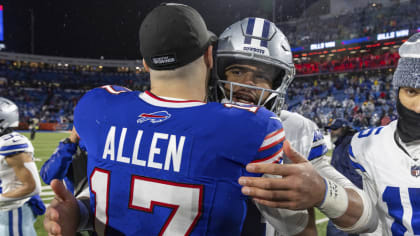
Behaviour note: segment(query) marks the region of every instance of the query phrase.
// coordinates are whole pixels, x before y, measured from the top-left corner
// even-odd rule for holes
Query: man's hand
[[[241,177],[238,182],[243,186],[242,193],[251,197],[258,203],[271,207],[284,208],[294,210],[301,210],[320,205],[324,198],[326,185],[323,178],[318,174],[310,163],[290,146],[289,142],[285,141],[284,146],[284,151],[286,155],[294,164],[248,164],[246,168],[249,172],[269,175],[269,178],[265,177]]]
[[[76,130],[74,126],[73,127],[73,128],[70,134],[69,138],[72,143],[78,143],[80,138],[79,137]]]
[[[44,220],[44,227],[48,234],[48,235],[61,236],[73,236],[75,235],[80,218],[79,208],[76,199],[71,192],[66,189],[62,181],[55,179],[51,182],[51,187],[55,194],[55,198],[47,209]]]

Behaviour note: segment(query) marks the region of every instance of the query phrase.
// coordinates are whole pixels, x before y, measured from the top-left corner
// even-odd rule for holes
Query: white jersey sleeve
[[[321,176],[333,180],[344,188],[355,187],[347,178],[337,171],[334,167],[330,165],[329,160],[325,155],[328,150],[322,132],[315,123],[299,114],[286,111],[282,111],[280,117],[286,133],[286,139],[291,143],[292,147],[309,160]],[[285,163],[291,162],[286,157],[285,159]]]
[[[290,143],[293,148],[310,161],[321,160],[326,153],[327,149],[322,133],[315,123],[299,114],[286,111],[282,111],[280,117],[285,132],[286,138]],[[257,206],[268,223],[266,226],[266,236],[285,235],[294,235],[299,233],[306,228],[308,220],[308,214],[307,210],[294,211],[285,209],[272,208],[257,204]],[[284,157],[284,163],[290,163],[290,160],[286,157]]]
[[[287,111],[282,111],[280,117],[286,134],[286,138],[290,143],[292,147],[306,158],[311,161],[321,157],[326,154],[328,150],[322,133],[314,122],[306,118],[299,114]],[[289,160],[285,160],[286,163]]]
[[[277,208],[273,208],[260,204],[256,204],[261,213],[268,224],[266,224],[266,236],[289,235],[295,235],[301,232],[305,229],[308,222],[308,210],[301,210],[297,211],[285,209]]]
[[[30,141],[24,136],[16,132],[11,133],[7,134],[0,137],[0,175],[1,187],[2,193],[10,191],[22,186],[22,184],[17,178],[15,174],[13,169],[6,162],[5,158],[23,152],[29,153],[33,157],[34,149]],[[8,202],[7,206],[1,206],[0,210],[10,210],[22,206],[30,198],[28,197],[23,199],[19,199]],[[37,174],[38,179],[37,184],[39,181],[39,177]]]

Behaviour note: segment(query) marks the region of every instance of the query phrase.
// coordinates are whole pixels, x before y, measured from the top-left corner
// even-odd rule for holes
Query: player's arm
[[[324,170],[324,173],[332,175],[333,174],[335,175],[334,179],[342,186],[345,186],[346,190],[356,192],[361,201],[357,201],[353,201],[353,205],[360,204],[362,201],[363,207],[363,212],[354,225],[345,227],[343,221],[347,220],[344,217],[338,218],[332,222],[336,225],[338,229],[351,233],[368,232],[373,232],[377,228],[378,222],[378,213],[376,209],[376,199],[377,199],[375,190],[368,174],[359,161],[365,153],[357,151],[364,148],[356,148],[356,152],[353,152],[353,146],[357,147],[358,136],[354,135],[348,151],[349,156],[352,167],[362,176],[363,182],[363,191],[358,188],[353,184],[349,180],[334,169],[332,170]],[[347,210],[345,216],[351,215],[355,216],[359,215],[354,211],[358,208],[352,205],[349,198],[349,205]]]
[[[327,215],[336,225],[349,232],[361,232],[375,230],[377,223],[370,219],[375,216],[375,210],[372,205],[366,194],[361,191],[350,189],[345,189],[330,179],[324,178],[316,171],[310,163],[286,143],[284,148],[285,154],[295,163],[282,165],[264,164],[248,164],[247,171],[255,173],[265,173],[282,176],[282,178],[272,178],[274,179],[263,178],[241,177],[238,182],[245,187],[241,190],[244,194],[252,197],[258,203],[273,207],[277,207],[295,210],[317,207]]]
[[[85,196],[81,196],[76,199],[72,193],[66,189],[62,181],[55,179],[51,183],[51,187],[56,196],[47,209],[43,224],[46,231],[51,235],[75,235],[75,232],[80,231],[93,229],[93,223],[94,215],[89,211],[90,207],[90,202],[89,195]],[[72,131],[77,134],[75,127]]]
[[[314,215],[308,214],[308,210],[293,211],[287,209],[275,208],[263,205],[255,202],[257,207],[268,223],[274,227],[278,233],[289,235],[316,235],[316,231]],[[258,151],[257,159],[252,162],[255,163],[275,163],[272,165],[281,165],[278,163],[282,163],[284,146],[290,144],[286,140],[285,133],[280,120],[276,117],[270,117],[264,139]],[[278,176],[266,174],[261,178],[265,179],[270,178],[278,178]]]
[[[377,222],[376,211],[372,202],[366,192],[359,189],[344,176],[340,173],[332,166],[329,163],[325,158],[320,158],[315,161],[311,162],[323,178],[329,182],[329,188],[344,189],[345,192],[343,196],[347,195],[347,203],[345,203],[345,198],[341,199],[342,203],[342,209],[335,214],[331,215],[330,211],[336,209],[333,205],[329,210],[329,205],[326,209],[322,209],[322,204],[320,209],[328,211],[326,213],[336,226],[343,231],[351,233],[370,232],[376,229]],[[334,217],[338,214],[344,211],[344,213],[338,217]],[[333,204],[339,205],[339,201]]]
[[[53,179],[62,179],[66,176],[69,167],[72,162],[72,156],[76,153],[77,149],[77,144],[79,139],[76,132],[74,127],[70,135],[67,139],[60,142],[58,147],[48,160],[44,163],[40,171],[40,175],[42,179],[46,184],[50,184]]]
[[[363,213],[363,209],[365,209],[363,205],[363,197],[365,197],[363,192],[359,192],[356,186],[351,183],[346,177],[337,171],[334,167],[330,165],[329,159],[326,157],[327,149],[323,135],[318,128],[316,124],[311,121],[307,127],[314,133],[314,137],[308,158],[308,159],[321,176],[328,181],[332,180],[340,186],[344,188],[347,194],[348,198],[347,209],[343,216],[331,220],[337,224],[346,227],[340,227],[345,229],[354,225]],[[343,209],[346,204],[343,204]]]
[[[7,201],[11,200],[20,199],[32,196],[39,193],[41,188],[40,181],[35,163],[33,162],[31,154],[25,152],[21,152],[7,157],[5,159],[8,165],[13,168],[18,180],[23,184],[15,189],[5,192],[0,195],[0,201]]]

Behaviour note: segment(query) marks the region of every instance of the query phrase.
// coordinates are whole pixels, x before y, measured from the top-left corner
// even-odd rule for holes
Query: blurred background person
[[[36,132],[39,128],[39,119],[35,118],[32,118],[29,123],[30,137],[31,140],[34,140],[35,138]]]

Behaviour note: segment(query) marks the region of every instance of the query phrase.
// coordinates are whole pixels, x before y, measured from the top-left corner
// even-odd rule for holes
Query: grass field
[[[35,138],[32,142],[35,149],[35,156],[37,159],[36,163],[39,170],[43,164],[51,155],[54,151],[57,146],[59,141],[69,135],[69,133],[65,133],[51,132],[46,133],[42,132],[38,132]],[[326,236],[326,225],[325,216],[321,213],[317,211],[316,213],[318,236]],[[46,205],[50,202],[54,195],[50,188],[46,184],[41,181],[43,185],[42,190],[41,197]],[[47,234],[43,228],[42,222],[43,220],[43,216],[37,219],[35,226],[38,236],[47,236]],[[22,133],[26,136],[29,137],[29,133]]]

